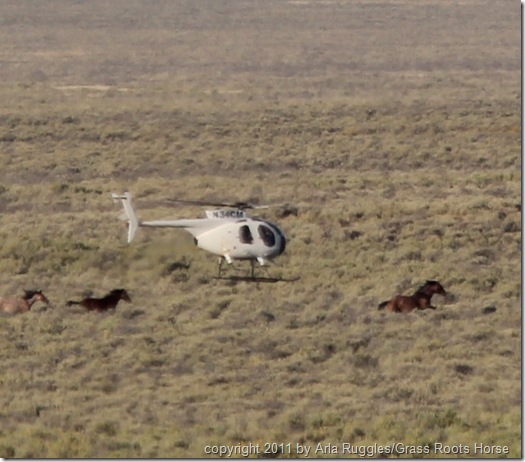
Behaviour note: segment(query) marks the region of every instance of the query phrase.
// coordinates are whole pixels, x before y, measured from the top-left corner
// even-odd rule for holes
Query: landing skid
[[[292,278],[290,279],[277,277],[273,277],[255,276],[255,260],[250,260],[250,274],[247,276],[222,276],[222,267],[224,258],[220,257],[219,259],[218,272],[218,276],[212,278],[220,280],[226,280],[236,282],[261,282],[265,283],[286,282],[292,282],[297,281],[299,277]],[[266,267],[262,269],[266,271]]]
[[[271,277],[244,276],[216,276],[212,279],[227,281],[236,282],[243,282],[266,283],[289,282],[299,281],[300,277],[289,278]]]

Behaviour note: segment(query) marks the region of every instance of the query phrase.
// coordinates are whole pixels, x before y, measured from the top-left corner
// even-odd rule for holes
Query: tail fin
[[[139,221],[132,206],[131,200],[132,198],[131,193],[127,192],[122,195],[117,194],[113,193],[112,196],[114,200],[121,200],[128,220],[128,243],[131,243],[134,237],[139,225]]]
[[[388,301],[383,301],[385,302],[381,302],[378,306],[378,310],[380,310],[385,309],[386,305],[390,302]]]

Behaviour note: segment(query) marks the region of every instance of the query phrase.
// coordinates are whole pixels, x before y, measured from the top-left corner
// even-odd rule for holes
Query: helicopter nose
[[[278,253],[278,255],[280,255],[285,252],[286,246],[286,239],[283,234],[280,243]]]
[[[275,229],[279,239],[278,240],[278,251],[277,255],[281,255],[285,251],[286,247],[286,243],[287,241],[286,237],[282,231],[276,225]]]

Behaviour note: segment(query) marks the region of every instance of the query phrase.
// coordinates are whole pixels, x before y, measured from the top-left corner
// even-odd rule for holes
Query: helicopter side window
[[[268,227],[262,224],[258,226],[258,232],[265,245],[269,247],[273,247],[274,246],[276,241],[275,236],[272,230]]]
[[[248,225],[244,225],[239,228],[239,236],[240,242],[245,244],[249,244],[253,243],[253,237]]]

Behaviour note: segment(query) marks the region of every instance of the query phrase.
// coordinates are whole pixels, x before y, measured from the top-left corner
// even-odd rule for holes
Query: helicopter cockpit
[[[274,247],[277,240],[275,232],[268,226],[264,224],[259,224],[257,227],[257,231],[259,236],[266,247]],[[241,243],[246,244],[253,244],[254,240],[250,227],[246,224],[239,227],[239,239]]]
[[[286,239],[283,233],[276,227],[272,226],[266,222],[255,218],[250,221],[254,224],[250,226],[247,222],[247,220],[241,220],[237,223],[245,222],[238,229],[238,235],[239,241],[243,244],[254,244],[255,240],[254,238],[255,232],[258,237],[264,246],[268,248],[274,248],[278,244],[278,253],[281,254],[284,250],[286,243]]]

